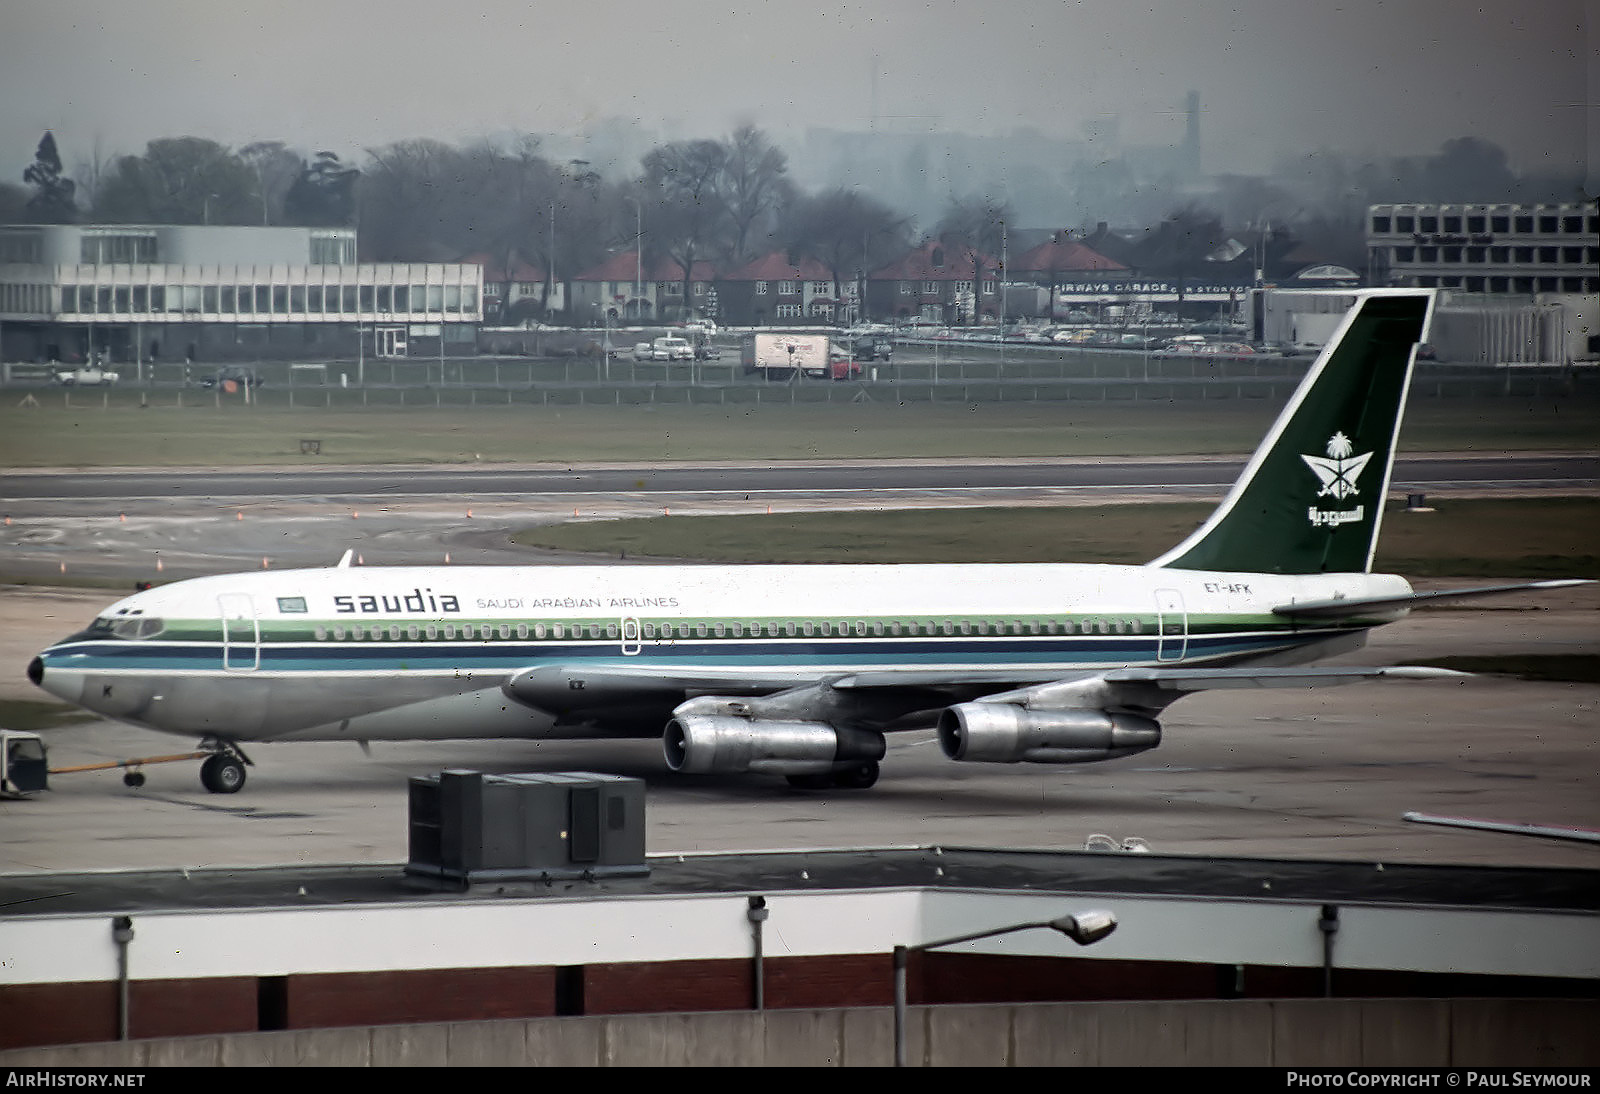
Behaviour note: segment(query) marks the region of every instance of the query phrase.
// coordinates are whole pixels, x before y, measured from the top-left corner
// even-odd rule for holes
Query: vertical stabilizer
[[[1380,290],[1360,294],[1345,320],[1316,361],[1220,506],[1193,535],[1150,565],[1184,569],[1291,574],[1369,571],[1374,553],[1400,424],[1418,344],[1423,341],[1432,310],[1433,292],[1424,290]]]

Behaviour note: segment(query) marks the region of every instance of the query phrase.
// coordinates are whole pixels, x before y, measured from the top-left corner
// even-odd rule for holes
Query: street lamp
[[[1080,946],[1090,945],[1103,939],[1115,930],[1117,922],[1113,913],[1101,909],[1062,916],[1052,920],[1021,923],[908,946],[895,946],[893,952],[894,984],[894,1066],[904,1067],[905,1050],[906,970],[908,954],[913,951],[923,951],[1031,929],[1048,928],[1065,935]]]
[[[609,383],[609,367],[612,354],[612,348],[610,340],[610,318],[609,309],[603,301],[594,305],[601,318],[604,333],[602,346],[604,374],[605,381]]]
[[[642,206],[637,196],[633,196],[629,199],[635,204],[636,214],[636,232],[635,241],[636,265],[633,297],[635,309],[634,319],[640,319],[640,305],[642,274]]]

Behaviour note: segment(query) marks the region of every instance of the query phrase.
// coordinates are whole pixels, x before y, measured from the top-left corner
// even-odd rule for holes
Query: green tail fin
[[[1291,574],[1370,571],[1417,344],[1424,339],[1434,298],[1430,291],[1380,290],[1361,295],[1217,510],[1193,535],[1150,565],[1182,569]]]

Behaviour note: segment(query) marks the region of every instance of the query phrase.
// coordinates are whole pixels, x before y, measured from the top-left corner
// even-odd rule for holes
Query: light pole
[[[642,257],[642,204],[636,196],[629,199],[635,204],[636,214],[636,267],[633,297],[635,313],[634,319],[641,318],[640,313],[641,309]]]
[[[1031,929],[1048,928],[1065,935],[1081,946],[1090,945],[1103,939],[1115,930],[1117,922],[1113,912],[1096,910],[1062,916],[1052,920],[1021,923],[908,946],[895,946],[893,952],[894,982],[894,1066],[905,1067],[906,966],[909,952],[923,951]]]
[[[612,352],[610,337],[610,318],[609,309],[603,301],[594,305],[600,313],[603,326],[603,344],[604,380],[609,383],[609,368]]]

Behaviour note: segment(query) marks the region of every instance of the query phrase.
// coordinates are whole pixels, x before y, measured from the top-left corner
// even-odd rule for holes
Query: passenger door
[[[223,635],[223,665],[226,670],[240,672],[253,671],[259,667],[259,625],[251,597],[241,593],[223,593],[218,598]]]
[[[1170,589],[1163,589],[1156,592],[1157,606],[1158,662],[1182,661],[1186,653],[1187,641],[1187,614],[1181,591]]]

